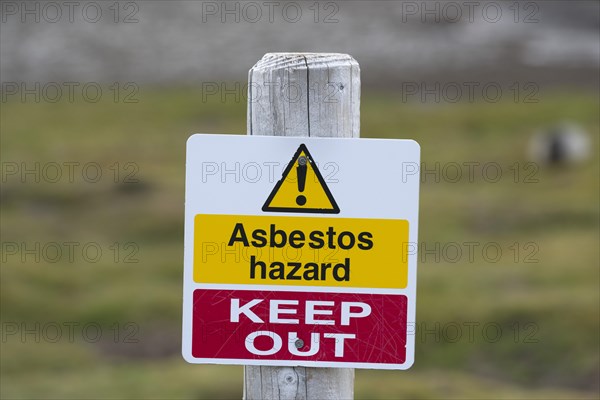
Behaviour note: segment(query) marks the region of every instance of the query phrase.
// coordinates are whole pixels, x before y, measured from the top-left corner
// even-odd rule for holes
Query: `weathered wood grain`
[[[349,55],[324,53],[268,53],[249,72],[247,130],[249,135],[320,137],[360,137],[360,71],[358,63]],[[307,400],[352,399],[354,390],[354,369],[286,367],[246,366],[244,374],[244,398],[250,400],[282,400],[286,399]]]

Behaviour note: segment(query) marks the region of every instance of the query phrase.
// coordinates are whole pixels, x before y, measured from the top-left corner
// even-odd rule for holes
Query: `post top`
[[[313,69],[316,68],[322,68],[351,67],[358,68],[359,66],[355,59],[351,56],[347,54],[337,53],[326,53],[280,52],[278,53],[266,53],[252,68],[252,70],[265,70],[305,68]]]

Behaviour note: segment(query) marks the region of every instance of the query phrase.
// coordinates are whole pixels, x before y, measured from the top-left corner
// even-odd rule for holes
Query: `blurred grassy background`
[[[599,161],[598,152],[600,103],[596,92],[543,92],[538,103],[411,104],[387,93],[362,93],[362,137],[415,139],[421,144],[423,161],[431,168],[435,162],[496,162],[503,167],[503,178],[497,183],[486,182],[478,172],[474,182],[435,182],[431,175],[421,186],[419,239],[432,249],[436,243],[496,242],[504,254],[498,262],[487,261],[477,249],[472,263],[465,254],[456,262],[420,254],[418,282],[416,363],[408,372],[356,370],[356,398],[599,398]],[[58,183],[22,181],[15,175],[2,180],[2,242],[28,243],[98,242],[104,252],[98,263],[87,262],[76,249],[74,263],[64,256],[54,264],[28,256],[3,254],[1,273],[1,398],[241,398],[242,367],[187,365],[180,356],[185,142],[190,133],[245,133],[245,101],[221,103],[217,97],[203,103],[197,88],[175,89],[142,88],[137,104],[113,103],[107,96],[99,103],[21,103],[16,101],[1,103],[2,163],[98,162],[104,175],[98,183],[88,183],[76,174],[72,184],[64,178]],[[533,131],[566,120],[575,121],[592,134],[593,159],[583,165],[564,168],[541,168],[535,174],[536,183],[524,182],[527,143]],[[101,325],[103,334],[96,344],[83,338],[82,327],[89,322]],[[499,324],[503,335],[496,341],[485,339],[481,328],[489,323]],[[137,183],[123,183],[126,163],[135,163]],[[22,328],[35,329],[35,324],[49,329],[37,342],[34,334],[23,334]],[[136,248],[123,248],[128,242],[137,245],[137,263],[124,263],[124,256]],[[63,336],[54,343],[48,340],[53,322],[62,326]],[[520,162],[522,174],[516,183],[511,166]],[[71,341],[64,323],[78,322]],[[452,323],[462,326],[462,336],[455,341]],[[109,246],[119,242],[117,263]],[[466,323],[476,323],[471,341]],[[113,166],[118,161],[120,174],[115,183]],[[521,251],[515,261],[514,242]],[[442,334],[425,333],[424,329],[437,330]],[[8,334],[17,325],[18,333]]]

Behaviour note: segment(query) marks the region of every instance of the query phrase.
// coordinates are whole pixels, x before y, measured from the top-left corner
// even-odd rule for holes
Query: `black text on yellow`
[[[242,223],[236,223],[227,245],[232,247],[239,243],[246,247],[264,248],[262,247],[283,248],[287,246],[297,249],[301,249],[305,247],[312,249],[335,249],[350,250],[356,248],[363,251],[367,251],[373,248],[374,244],[372,233],[364,231],[356,234],[345,230],[338,232],[334,227],[330,226],[322,230],[313,230],[307,233],[297,229],[289,232],[277,228],[276,224],[270,224],[268,228],[262,229],[254,229],[248,233]],[[345,258],[343,262],[337,263],[325,262],[321,263],[309,262],[305,263],[272,261],[268,264],[252,256],[250,260],[250,266],[249,273],[250,279],[275,280],[327,281],[330,276],[333,280],[340,282],[350,280],[350,258]]]

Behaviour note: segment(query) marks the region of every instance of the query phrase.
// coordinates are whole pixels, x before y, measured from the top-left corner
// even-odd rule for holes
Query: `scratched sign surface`
[[[414,346],[417,227],[419,178],[419,146],[411,140],[336,139],[211,135],[193,135],[187,143],[183,333],[183,357],[193,363],[405,369],[413,364]]]

